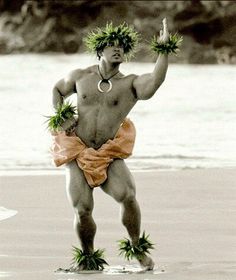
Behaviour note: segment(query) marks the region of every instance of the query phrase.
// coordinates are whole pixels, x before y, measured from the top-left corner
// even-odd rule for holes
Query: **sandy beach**
[[[72,245],[79,245],[72,227],[73,219],[73,212],[67,200],[65,189],[65,175],[40,175],[0,176],[0,206],[18,211],[16,215],[8,219],[0,221],[0,279],[59,279],[141,279],[145,280],[154,279],[182,280],[186,279],[217,280],[225,280],[236,279],[236,252],[235,248],[236,218],[236,191],[235,187],[236,169],[195,169],[197,170],[142,172],[133,173],[137,187],[137,196],[142,212],[142,229],[150,234],[150,239],[157,245],[152,255],[156,265],[154,272],[148,272],[144,274],[108,274],[110,273],[70,275],[53,273],[59,267],[66,268],[70,265],[72,256],[71,251]],[[122,257],[118,256],[117,240],[128,236],[119,219],[119,205],[98,188],[94,192],[95,202],[94,217],[97,224],[97,231],[95,243],[96,248],[105,248],[107,260],[112,267],[130,265]],[[133,260],[130,264],[137,264]]]

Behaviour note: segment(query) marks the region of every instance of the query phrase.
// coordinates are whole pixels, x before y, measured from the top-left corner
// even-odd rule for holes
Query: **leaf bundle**
[[[80,249],[74,246],[73,247],[73,255],[74,255],[73,259],[73,263],[77,268],[82,267],[83,270],[102,270],[104,269],[104,265],[108,265],[108,264],[104,259],[104,250],[99,249],[93,252],[95,253],[91,254],[86,254]]]
[[[139,241],[137,245],[132,245],[130,240],[126,238],[122,240],[119,240],[119,247],[120,255],[124,255],[124,257],[128,260],[135,258],[141,261],[146,254],[150,254],[150,249],[154,249],[154,246],[148,238],[149,238],[149,235],[146,236],[144,231],[142,237],[139,238]]]
[[[63,123],[67,120],[73,118],[76,114],[76,107],[74,106],[72,106],[72,104],[68,102],[64,103],[64,104],[57,106],[57,108],[54,116],[49,116],[47,121],[48,123],[48,129],[51,131],[57,131],[61,129]]]
[[[161,41],[155,36],[152,39],[150,44],[151,50],[157,53],[166,54],[172,53],[176,54],[184,38],[176,33],[174,35],[170,34],[168,42],[165,43]]]

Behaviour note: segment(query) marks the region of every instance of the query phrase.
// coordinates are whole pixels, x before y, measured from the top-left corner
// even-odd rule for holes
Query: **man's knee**
[[[92,210],[93,210],[91,206],[89,205],[85,205],[82,203],[80,204],[78,204],[74,207],[75,213],[77,217],[80,221],[83,221],[89,219],[92,215]]]
[[[135,195],[136,194],[132,194],[127,196],[123,199],[123,200],[122,202],[125,208],[126,207],[132,207],[132,208],[136,206],[137,205],[137,201]]]

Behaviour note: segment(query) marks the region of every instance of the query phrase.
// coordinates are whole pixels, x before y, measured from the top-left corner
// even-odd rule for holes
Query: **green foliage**
[[[72,104],[68,102],[58,106],[57,107],[55,114],[55,115],[47,117],[48,118],[47,123],[48,121],[48,129],[51,131],[58,131],[66,120],[70,119],[76,115],[76,107],[74,106],[72,106]]]
[[[73,264],[77,267],[79,268],[80,267],[84,270],[102,270],[104,269],[104,265],[108,265],[108,264],[104,259],[104,250],[99,250],[101,249],[95,250],[93,254],[86,254],[80,249],[74,246],[73,247],[73,256],[74,254],[73,260]]]
[[[150,254],[150,249],[154,249],[154,246],[148,238],[149,238],[149,235],[146,236],[144,231],[142,237],[139,238],[139,241],[137,245],[132,245],[129,239],[126,238],[122,240],[119,240],[119,247],[120,255],[124,255],[124,257],[128,260],[135,258],[141,261],[146,254]]]
[[[159,40],[156,36],[153,37],[150,43],[151,50],[152,50],[157,53],[166,54],[172,53],[176,54],[183,40],[183,37],[178,35],[176,32],[174,35],[170,34],[168,42],[164,43]]]
[[[139,39],[139,34],[131,27],[127,25],[129,24],[124,23],[114,27],[112,21],[111,23],[107,23],[106,26],[102,28],[98,28],[93,31],[90,32],[84,40],[85,44],[90,51],[94,52],[98,52],[102,50],[107,46],[112,45],[119,45],[123,47],[124,48],[124,52],[126,55],[132,51],[134,51],[134,50],[138,43]]]

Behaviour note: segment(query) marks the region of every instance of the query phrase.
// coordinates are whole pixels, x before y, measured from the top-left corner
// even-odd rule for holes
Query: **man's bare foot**
[[[153,261],[150,257],[145,255],[142,259],[143,260],[138,260],[140,264],[142,267],[143,268],[146,270],[153,270],[154,266],[155,265]]]
[[[88,268],[84,265],[79,265],[71,267],[71,272],[74,272],[78,273],[84,271],[88,271]],[[94,269],[92,270],[97,270],[95,269]]]

